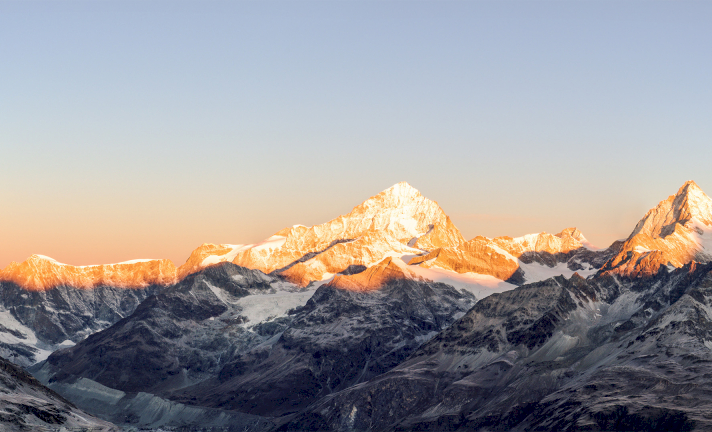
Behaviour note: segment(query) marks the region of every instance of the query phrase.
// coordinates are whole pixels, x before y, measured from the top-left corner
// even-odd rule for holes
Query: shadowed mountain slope
[[[38,373],[57,389],[83,378],[122,392],[146,392],[182,403],[263,416],[274,416],[295,411],[322,396],[376,376],[395,366],[426,340],[448,325],[476,302],[474,296],[446,285],[409,279],[397,267],[381,287],[368,291],[356,291],[340,288],[337,282],[307,292],[311,298],[303,296],[304,289],[295,288],[293,295],[301,295],[305,303],[279,317],[251,324],[243,302],[257,297],[269,301],[262,292],[270,292],[275,284],[283,284],[259,272],[224,263],[204,270],[142,303],[134,314],[106,330],[95,334],[72,348],[54,353]],[[241,276],[237,285],[235,275]]]
[[[706,390],[712,383],[712,307],[712,266],[690,264],[669,274],[666,270],[643,281],[604,276],[587,281],[575,275],[569,280],[559,277],[491,296],[479,302],[465,316],[424,345],[398,367],[370,381],[324,398],[282,425],[281,430],[407,430],[411,431],[476,430],[490,431],[561,430],[708,430],[712,425],[708,413],[712,406],[712,398]]]
[[[89,415],[79,410],[71,403],[53,391],[44,386],[27,372],[4,359],[0,358],[0,430],[7,431],[60,430],[61,427],[66,428],[110,432],[119,432],[119,428],[109,423]]]

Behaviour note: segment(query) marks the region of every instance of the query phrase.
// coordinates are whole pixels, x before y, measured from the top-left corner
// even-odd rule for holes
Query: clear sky
[[[374,1],[209,2],[145,1],[0,1],[0,267],[38,253],[75,265],[114,262],[137,258],[168,258],[180,265],[200,243],[246,243],[258,241],[287,225],[324,223],[393,184],[405,180],[442,206],[467,238],[557,231],[576,225],[594,243],[601,246],[628,235],[645,211],[692,179],[712,195],[712,2]]]

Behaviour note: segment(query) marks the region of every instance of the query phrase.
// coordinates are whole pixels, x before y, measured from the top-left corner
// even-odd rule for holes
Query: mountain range
[[[568,227],[557,234],[465,239],[442,209],[407,183],[399,183],[356,206],[350,213],[311,228],[299,225],[283,229],[261,243],[248,245],[201,245],[180,268],[165,260],[136,260],[117,264],[76,267],[38,255],[0,270],[0,354],[28,370],[73,406],[121,426],[219,428],[226,430],[612,430],[704,430],[710,427],[707,377],[712,375],[712,299],[708,299],[712,256],[712,200],[691,180],[644,216],[628,238],[603,249],[593,248],[579,230]]]

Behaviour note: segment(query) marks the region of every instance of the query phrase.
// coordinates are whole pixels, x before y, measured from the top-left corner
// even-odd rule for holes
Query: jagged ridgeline
[[[400,183],[363,202],[347,214],[321,225],[288,227],[261,243],[248,245],[201,245],[178,269],[166,260],[138,260],[112,265],[74,267],[38,255],[2,270],[2,348],[11,361],[27,366],[42,382],[90,414],[122,426],[215,428],[226,430],[701,430],[707,429],[705,377],[710,347],[707,291],[712,247],[712,201],[691,181],[645,216],[627,239],[604,249],[595,249],[575,227],[557,233],[465,240],[442,209],[406,183]]]

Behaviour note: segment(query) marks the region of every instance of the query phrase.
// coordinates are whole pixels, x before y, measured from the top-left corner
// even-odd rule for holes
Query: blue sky
[[[603,246],[628,234],[643,213],[691,178],[712,194],[712,85],[712,2],[556,2],[336,1],[332,2],[0,1],[0,199],[3,203],[0,218],[0,266],[38,252],[75,265],[167,256],[180,264],[201,242],[242,243],[257,241],[290,224],[318,224],[348,211],[357,203],[404,179],[441,205],[467,237],[523,234],[577,226],[595,243]]]

